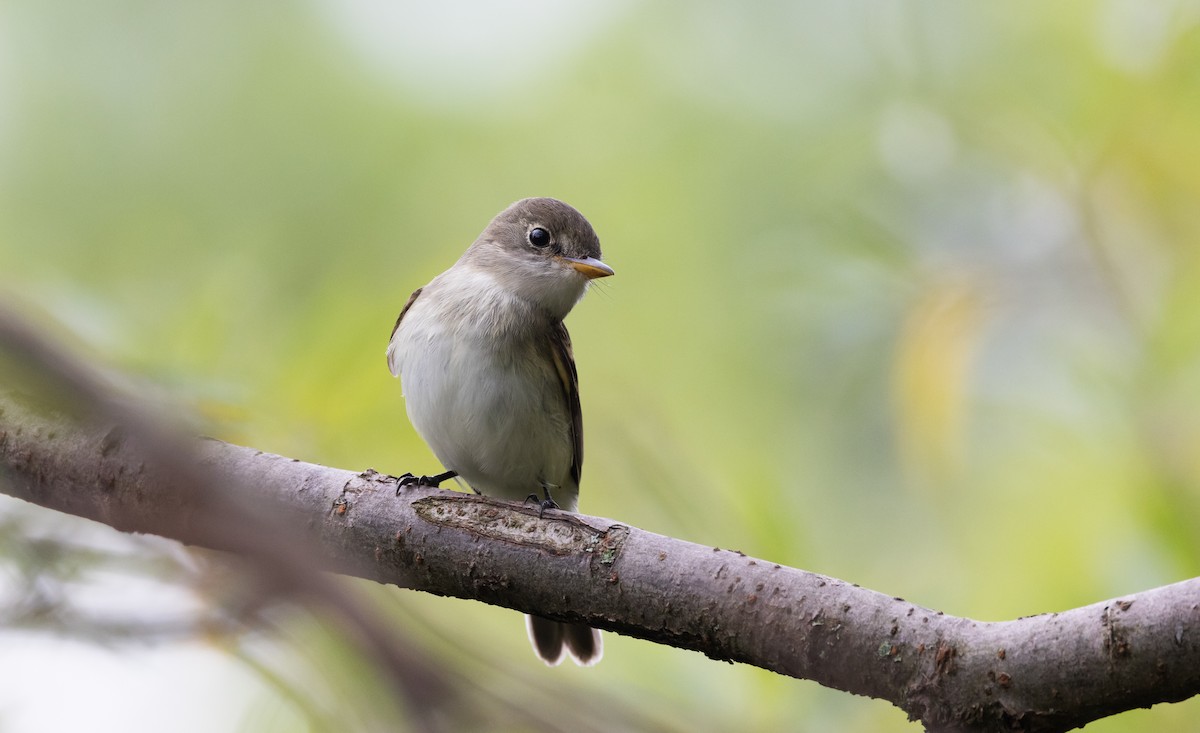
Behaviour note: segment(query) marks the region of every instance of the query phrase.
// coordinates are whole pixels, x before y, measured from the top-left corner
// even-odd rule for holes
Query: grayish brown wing
[[[396,332],[400,325],[405,315],[412,306],[422,291],[423,288],[419,288],[413,292],[400,313],[392,330],[389,340],[394,337]]]
[[[389,369],[394,377],[399,375],[398,366],[399,361],[396,349],[396,334],[405,315],[413,305],[422,291],[421,287],[412,293],[412,294],[400,313],[393,328],[386,353]]]
[[[573,455],[570,473],[577,487],[579,485],[583,458],[583,439],[582,416],[579,395],[577,370],[573,356],[569,334],[564,324],[560,321],[553,327],[550,337],[551,352],[570,415],[570,425]]]

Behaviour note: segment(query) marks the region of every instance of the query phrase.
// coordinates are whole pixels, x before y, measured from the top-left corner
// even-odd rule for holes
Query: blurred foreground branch
[[[315,594],[358,623],[368,639],[386,637],[374,621],[341,600],[314,569],[321,569],[442,595],[471,599],[702,652],[713,659],[742,662],[856,694],[888,700],[934,731],[1067,730],[1124,710],[1184,699],[1200,692],[1200,578],[1065,612],[1002,622],[981,622],[954,617],[824,576],[639,530],[607,519],[552,511],[539,518],[535,508],[425,487],[398,490],[395,477],[329,468],[213,440],[188,440],[186,462],[167,450],[139,414],[115,408],[83,421],[39,414],[9,397],[0,400],[0,490],[36,504],[95,520],[127,532],[145,532],[249,556],[291,592]],[[417,667],[402,648],[390,647],[388,667],[416,706],[450,695],[446,679],[408,679]],[[313,549],[289,562],[298,545]],[[0,347],[12,340],[0,324]]]

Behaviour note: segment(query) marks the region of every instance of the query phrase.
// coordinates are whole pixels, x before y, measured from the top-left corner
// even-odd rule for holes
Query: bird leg
[[[451,470],[443,473],[432,476],[423,475],[421,476],[415,476],[411,473],[406,473],[400,476],[396,493],[398,496],[402,488],[411,487],[419,487],[423,486],[427,487],[438,488],[441,482],[458,476],[457,472]]]
[[[525,503],[536,503],[539,507],[539,517],[541,519],[546,509],[559,509],[558,505],[551,496],[550,489],[553,485],[542,481],[541,486],[544,498],[539,499],[536,493],[531,494],[526,498]]]

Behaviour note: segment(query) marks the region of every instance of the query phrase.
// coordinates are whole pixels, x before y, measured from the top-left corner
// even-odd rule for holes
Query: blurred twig
[[[79,510],[91,500],[76,489],[61,492],[57,508],[96,519],[124,530],[144,531],[235,552],[249,562],[248,572],[256,577],[260,604],[271,598],[293,597],[315,605],[337,618],[345,634],[370,658],[376,659],[392,681],[392,689],[407,701],[406,709],[417,730],[440,730],[445,711],[457,707],[455,687],[437,665],[406,644],[330,576],[312,571],[321,565],[314,547],[278,518],[277,507],[236,476],[225,475],[219,482],[198,459],[193,442],[56,344],[45,339],[9,309],[0,307],[0,356],[7,356],[9,370],[34,375],[40,389],[50,391],[55,405],[83,418],[83,430],[99,430],[96,447],[101,456],[121,455],[137,464],[95,477],[105,484],[104,493],[120,494],[119,480],[136,474],[139,480],[165,481],[170,488],[157,496],[165,502],[154,514],[152,526],[140,526],[111,495],[103,498],[96,514]],[[43,442],[36,439],[30,450],[10,450],[22,445],[21,432],[39,419],[28,413],[13,421],[22,408],[10,403],[0,408],[5,420],[0,430],[0,442],[8,449],[0,478],[29,487],[24,470],[46,471],[35,453]],[[105,632],[133,633],[132,629],[113,622]],[[52,427],[43,437],[52,442],[58,435]],[[61,468],[60,456],[43,456]],[[64,435],[74,427],[68,422],[61,422]]]

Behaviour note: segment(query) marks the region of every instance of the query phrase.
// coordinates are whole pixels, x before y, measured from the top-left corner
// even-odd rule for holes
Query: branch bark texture
[[[199,440],[194,449],[216,493],[222,485],[252,494],[229,504],[229,512],[264,511],[318,547],[323,569],[437,594],[475,600],[702,652],[713,659],[742,662],[852,693],[890,701],[933,731],[1060,731],[1124,710],[1188,698],[1200,691],[1200,578],[1066,611],[1003,622],[982,622],[948,615],[838,580],[730,551],[677,540],[604,518],[550,511],[539,518],[537,509],[429,487],[398,489],[395,477],[329,468],[213,440]],[[228,533],[211,532],[211,511],[192,511],[190,504],[204,498],[176,491],[170,475],[149,464],[118,427],[87,429],[38,417],[11,401],[0,401],[0,490],[39,505],[99,521],[123,531],[154,533],[219,550],[240,551]]]

